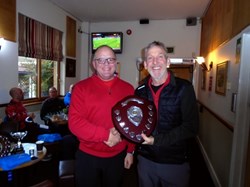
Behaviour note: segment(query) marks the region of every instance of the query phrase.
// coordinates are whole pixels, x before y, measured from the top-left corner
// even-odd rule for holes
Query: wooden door
[[[174,73],[175,77],[177,77],[188,80],[189,81],[192,83],[193,77],[193,64],[179,64],[181,65],[177,64],[179,65],[170,65],[169,71],[170,70]]]

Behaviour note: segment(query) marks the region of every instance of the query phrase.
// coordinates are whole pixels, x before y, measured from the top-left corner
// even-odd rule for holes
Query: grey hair
[[[148,46],[144,48],[144,56],[146,60],[147,54],[147,53],[151,48],[156,46],[162,48],[160,49],[164,49],[163,50],[165,54],[164,54],[167,60],[168,56],[167,58],[167,54],[166,45],[165,47],[164,43],[158,41],[154,41],[149,44],[148,45]]]

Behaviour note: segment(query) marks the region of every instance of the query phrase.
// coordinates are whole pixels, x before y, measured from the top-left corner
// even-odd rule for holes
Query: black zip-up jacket
[[[154,136],[154,145],[144,145],[142,144],[138,146],[138,154],[151,160],[155,162],[161,163],[176,164],[180,164],[188,161],[189,155],[189,146],[190,141],[197,135],[199,119],[196,98],[194,90],[192,85],[189,81],[175,77],[170,71],[170,81],[162,90],[159,97],[157,117],[157,124],[155,129],[152,135]],[[135,94],[143,98],[153,101],[153,96],[150,89],[149,84],[150,77],[149,79],[146,79],[144,84],[140,86],[135,90]]]

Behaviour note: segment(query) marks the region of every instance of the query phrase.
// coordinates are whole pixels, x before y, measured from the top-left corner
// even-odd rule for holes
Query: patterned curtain
[[[62,32],[58,30],[48,26],[42,23],[32,19],[19,13],[18,17],[19,23],[19,56],[22,56],[43,59],[60,61],[63,59],[62,50]]]

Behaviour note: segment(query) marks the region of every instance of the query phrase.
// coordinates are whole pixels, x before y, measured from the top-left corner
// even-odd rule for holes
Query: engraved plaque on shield
[[[141,136],[142,132],[148,136],[151,134],[155,127],[156,123],[156,109],[153,103],[147,100],[134,95],[133,96],[129,96],[123,99],[116,104],[112,109],[112,119],[115,126],[120,133],[126,138],[136,143],[141,143],[143,140]]]

